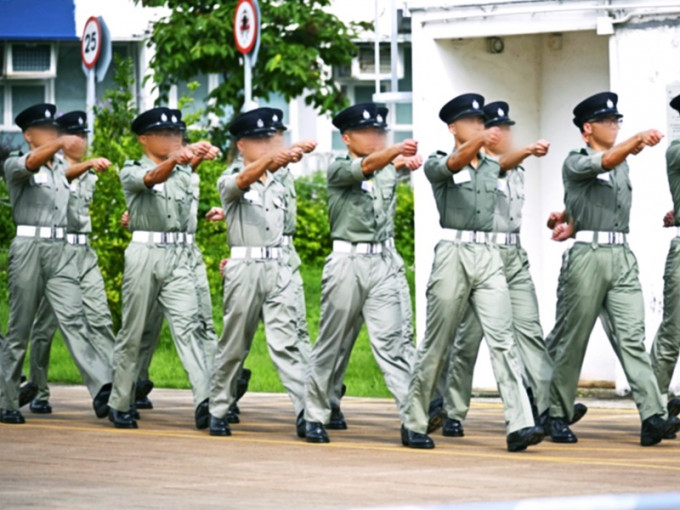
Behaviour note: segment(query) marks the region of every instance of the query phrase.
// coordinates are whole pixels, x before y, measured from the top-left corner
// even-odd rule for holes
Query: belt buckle
[[[486,240],[483,232],[475,231],[473,233],[473,239],[475,243],[484,243]]]
[[[161,243],[166,244],[169,242],[170,236],[169,238],[170,233],[166,232],[161,232],[160,234]]]
[[[368,246],[368,253],[372,255],[377,253],[377,245],[373,244],[374,243],[369,243]]]
[[[617,232],[609,232],[608,235],[608,240],[609,244],[620,244],[620,241],[619,241],[621,233]]]
[[[51,226],[50,229],[50,238],[52,239],[56,239],[56,226]]]
[[[272,251],[271,247],[264,247],[263,250],[263,254],[265,259],[271,259],[272,257]]]

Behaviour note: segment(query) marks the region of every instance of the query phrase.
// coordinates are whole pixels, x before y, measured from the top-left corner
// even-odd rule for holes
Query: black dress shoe
[[[236,401],[240,400],[244,396],[248,389],[250,378],[251,380],[252,373],[250,369],[244,368],[241,373],[237,381],[236,396]]]
[[[225,417],[226,421],[231,424],[236,424],[240,423],[239,413],[238,406],[235,405],[237,404],[233,404],[229,409]]]
[[[112,389],[112,383],[107,383],[102,387],[93,400],[93,407],[97,418],[105,418],[108,414],[110,417],[108,402]]]
[[[137,409],[141,409],[148,410],[153,409],[153,404],[151,400],[147,397],[142,397],[144,398],[138,399],[135,402],[135,406]]]
[[[680,398],[674,398],[669,401],[667,405],[667,409],[669,417],[675,417],[679,415],[680,413]]]
[[[29,408],[32,413],[37,414],[52,414],[52,408],[50,404],[47,400],[33,400],[31,403]]]
[[[584,417],[588,410],[587,406],[581,403],[575,403],[573,409],[573,413],[571,421],[570,420],[569,425],[573,425],[579,421]]]
[[[306,436],[306,422],[304,418],[304,410],[298,414],[298,415],[296,419],[296,432],[298,437],[301,438],[305,438]]]
[[[197,406],[195,410],[195,424],[196,428],[200,430],[207,429],[210,425],[209,399],[207,398]]]
[[[339,405],[331,403],[331,415],[329,424],[327,426],[328,429],[335,430],[345,430],[348,428],[343,414]]]
[[[39,390],[37,385],[33,382],[29,382],[22,385],[19,390],[19,406],[22,407],[31,402],[35,399],[37,395]]]
[[[142,379],[137,381],[135,388],[135,400],[142,400],[146,398],[154,388],[154,384],[151,380],[147,379]]]
[[[680,431],[680,420],[677,416],[673,416],[666,420],[666,426],[664,432],[663,439],[677,439],[677,432]]]
[[[402,425],[401,432],[402,445],[408,447],[418,449],[433,449],[435,446],[434,442],[428,435],[415,432],[407,429]]]
[[[427,432],[428,434],[433,432],[442,427],[446,416],[443,406],[443,400],[440,396],[439,398],[433,399],[430,403],[428,411],[429,416]]]
[[[464,429],[461,422],[458,420],[451,419],[447,417],[444,422],[443,426],[442,435],[448,437],[464,437]]]
[[[20,411],[3,410],[0,414],[0,422],[7,424],[21,424],[25,423],[25,419]]]
[[[214,416],[210,415],[209,425],[210,431],[210,436],[231,436],[231,430],[228,422],[223,418],[218,418]]]
[[[237,403],[236,402],[231,406],[230,410],[234,412],[235,414],[239,415],[240,413],[240,409]]]
[[[136,420],[140,420],[141,418],[141,416],[139,412],[134,405],[130,407],[129,413],[132,418]]]
[[[305,433],[305,437],[307,442],[312,443],[329,443],[330,441],[329,437],[322,423],[314,422],[306,422]]]
[[[109,419],[113,424],[115,428],[126,429],[134,429],[138,428],[137,422],[135,420],[130,414],[129,412],[122,412],[115,409],[109,409]]]
[[[530,426],[511,433],[507,436],[507,449],[511,452],[516,452],[526,450],[528,446],[536,445],[543,441],[545,433],[542,427],[538,426]]]
[[[662,416],[658,415],[654,415],[644,420],[643,420],[641,429],[640,442],[642,446],[650,446],[660,443],[668,428],[667,420],[664,420]]]
[[[341,395],[340,397],[341,399],[345,396],[347,388],[345,384],[343,382],[341,389]]]
[[[549,420],[549,434],[552,441],[558,443],[575,443],[579,440],[571,430],[565,419],[560,417],[554,418],[550,417]]]

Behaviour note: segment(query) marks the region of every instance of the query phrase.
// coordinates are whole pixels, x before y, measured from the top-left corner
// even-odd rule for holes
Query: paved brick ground
[[[54,414],[42,417],[26,412],[27,424],[20,426],[0,425],[0,508],[249,508],[335,508],[501,500],[519,498],[608,493],[669,491],[677,489],[680,472],[680,441],[668,441],[652,449],[638,446],[639,418],[630,401],[585,401],[592,409],[575,431],[581,440],[575,445],[559,445],[546,442],[522,454],[506,453],[502,409],[496,400],[476,400],[468,420],[466,438],[450,439],[435,433],[437,448],[431,451],[415,451],[399,446],[399,423],[391,400],[348,398],[342,403],[350,429],[333,433],[330,445],[309,445],[295,438],[293,409],[285,395],[249,394],[242,401],[242,421],[231,438],[215,438],[193,428],[192,400],[188,391],[155,390],[151,395],[157,409],[144,412],[138,431],[116,431],[107,421],[94,418],[85,388],[77,386],[53,387]]]

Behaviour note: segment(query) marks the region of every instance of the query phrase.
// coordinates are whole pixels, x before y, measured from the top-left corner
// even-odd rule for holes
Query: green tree
[[[346,24],[328,11],[332,0],[298,0],[294,1],[260,0],[262,23],[261,45],[253,76],[253,96],[267,100],[272,92],[280,93],[287,101],[304,96],[305,102],[323,113],[333,112],[345,105],[347,101],[330,71],[332,67],[348,66],[356,52],[355,40],[360,30],[370,28],[370,24],[362,23]],[[236,0],[136,0],[146,6],[164,6],[171,10],[170,14],[154,24],[150,42],[155,46],[156,53],[151,62],[154,81],[160,84],[160,101],[166,101],[169,84],[190,80],[201,73],[219,73],[222,82],[209,94],[207,113],[212,112],[223,118],[242,109],[244,98],[243,58],[234,45],[233,24]],[[225,145],[223,126],[212,137],[214,143]]]

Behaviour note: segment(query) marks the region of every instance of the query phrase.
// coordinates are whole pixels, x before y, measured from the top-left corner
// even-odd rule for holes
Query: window
[[[11,84],[11,105],[12,111],[15,115],[34,104],[38,103],[45,102],[45,84]]]
[[[59,113],[63,113],[75,110],[85,110],[86,106],[86,78],[82,68],[81,61],[80,48],[79,44],[61,43],[58,49],[57,71],[58,75],[55,81],[55,100]],[[100,88],[98,83],[96,88]]]
[[[47,43],[6,43],[4,47],[4,77],[12,79],[35,78],[53,78],[56,74],[56,52],[55,45]]]

